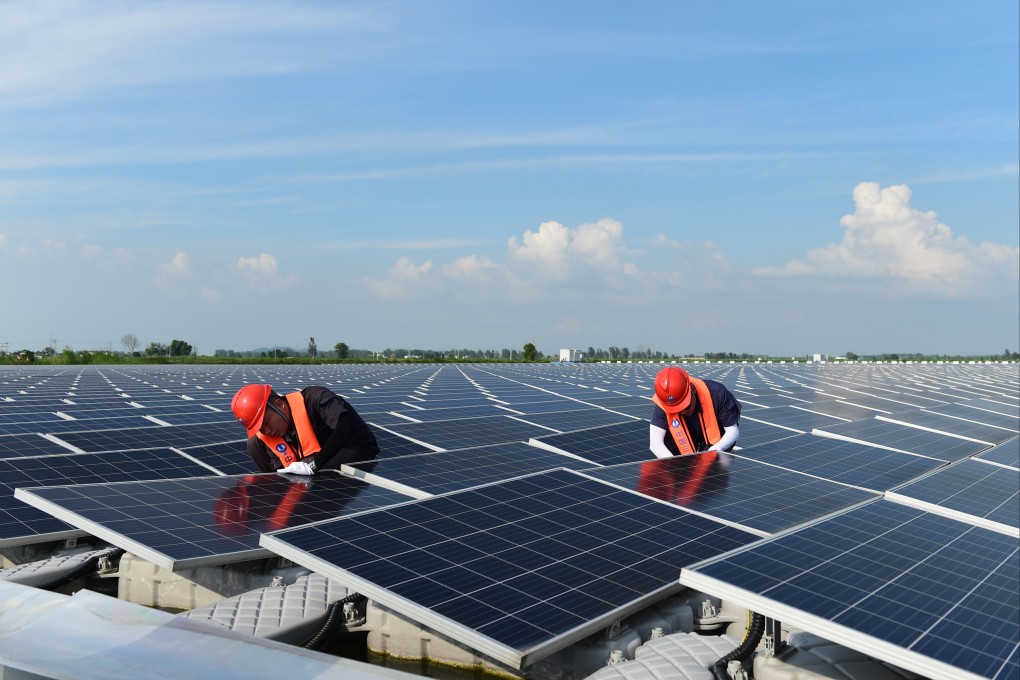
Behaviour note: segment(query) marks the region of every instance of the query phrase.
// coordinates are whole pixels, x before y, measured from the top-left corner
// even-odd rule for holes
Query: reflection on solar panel
[[[590,468],[592,464],[578,459],[544,450],[521,443],[505,443],[495,445],[372,461],[345,466],[344,470],[372,482],[381,484],[418,498],[459,490],[560,467],[572,469]]]
[[[878,491],[885,491],[944,465],[943,461],[875,447],[855,442],[837,440],[805,434],[753,447],[743,448],[736,453],[739,457],[752,459],[830,480]]]
[[[537,435],[549,433],[550,429],[516,420],[507,416],[489,416],[446,421],[415,423],[407,423],[388,426],[390,430],[418,441],[433,445],[443,449],[452,449],[515,441],[525,441]]]
[[[964,460],[902,487],[891,498],[909,503],[914,499],[924,504],[917,507],[939,513],[940,508],[960,514],[955,518],[975,523],[972,518],[982,518],[1015,529],[1020,538],[1020,471],[974,460]]]
[[[624,462],[649,460],[653,458],[649,448],[649,426],[647,421],[634,421],[562,434],[547,435],[536,437],[531,440],[532,445],[577,455],[600,465],[611,465]]]
[[[267,556],[268,552],[258,546],[259,533],[299,525],[406,501],[407,496],[326,470],[312,479],[274,474],[206,478],[16,489],[15,496],[35,507],[160,566],[173,570],[209,564],[221,564]]]
[[[261,545],[317,572],[345,582],[376,601],[512,666],[522,667],[675,590],[678,568],[748,543],[756,536],[562,469],[433,498],[380,511],[266,535]]]
[[[1020,439],[1014,439],[1010,441],[993,448],[978,455],[977,458],[1016,468],[1020,468]]]
[[[843,423],[814,430],[814,433],[824,436],[835,436],[839,438],[926,456],[944,461],[953,461],[968,457],[984,449],[986,445],[882,420],[872,420]]]
[[[132,429],[66,433],[60,435],[59,439],[81,451],[92,452],[139,449],[166,446],[182,447],[238,440],[238,434],[244,435],[244,430],[235,421],[219,423],[182,426],[157,426]]]
[[[1016,594],[1020,567],[1017,538],[886,501],[878,501],[802,530],[767,541],[718,560],[681,571],[681,583],[740,603],[759,613],[860,650],[927,677],[953,679],[965,677],[1017,678],[1020,607]]]
[[[712,452],[612,466],[584,471],[585,475],[668,502],[763,533],[774,533],[875,498],[875,494],[779,468]]]
[[[68,454],[0,461],[0,546],[21,545],[80,535],[81,531],[16,499],[14,493],[16,488],[73,484],[195,477],[213,474],[210,470],[168,449],[152,449],[143,451],[96,454]]]

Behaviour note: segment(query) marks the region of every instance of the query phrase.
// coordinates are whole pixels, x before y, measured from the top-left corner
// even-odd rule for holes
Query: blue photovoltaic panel
[[[947,404],[925,410],[931,412],[977,422],[1015,431],[1020,431],[1020,417],[997,412],[992,408],[977,407],[961,404]]]
[[[1001,443],[1017,436],[1017,431],[1004,429],[927,411],[915,411],[911,412],[879,416],[880,419],[928,429],[980,441],[990,445]]]
[[[810,403],[798,404],[796,408],[810,410],[851,421],[868,419],[874,417],[877,412],[866,408],[843,401],[828,399],[827,400],[813,401]]]
[[[59,439],[85,452],[94,452],[150,448],[170,446],[181,447],[235,441],[245,437],[245,430],[235,422],[229,422],[183,426],[155,426],[131,429],[62,433]]]
[[[225,475],[234,475],[254,473],[258,471],[253,461],[247,452],[246,440],[218,444],[180,448],[183,453],[196,459],[214,468]]]
[[[515,441],[527,442],[531,437],[549,433],[549,429],[510,418],[506,416],[488,416],[445,421],[397,424],[388,426],[388,429],[418,441],[433,445],[443,449],[452,449]]]
[[[896,494],[955,511],[1020,529],[1020,471],[973,460],[964,460],[896,490]]]
[[[72,450],[66,446],[46,438],[39,434],[19,434],[13,435],[0,436],[0,459],[4,459],[45,455],[51,455],[67,453]]]
[[[987,445],[882,420],[873,419],[865,421],[859,421],[827,426],[816,431],[867,444],[892,448],[945,461],[954,461],[974,455],[987,447]]]
[[[738,458],[724,453],[707,452],[703,453],[586,470],[584,474],[706,515],[766,533],[774,533],[875,498],[876,494],[776,467]]]
[[[1020,468],[1020,439],[1014,439],[1010,441],[983,452],[975,457],[1015,468]]]
[[[29,488],[18,488],[16,497],[50,514],[149,561],[171,570],[207,564],[221,564],[267,556],[268,552],[258,546],[259,533],[340,516],[405,501],[407,496],[326,470],[311,479],[273,473],[230,477],[221,476],[158,481]]]
[[[590,468],[593,464],[521,443],[506,443],[488,446],[363,462],[348,466],[352,473],[365,479],[422,497],[422,492],[434,495],[468,488],[560,467],[572,469]]]
[[[797,430],[804,433],[809,432],[814,428],[847,421],[846,420],[835,417],[809,411],[791,406],[780,407],[758,410],[753,413],[753,418],[757,421],[761,421],[773,425],[782,426]],[[809,405],[803,404],[806,409]]]
[[[740,457],[752,459],[830,480],[877,491],[885,491],[945,465],[944,461],[875,447],[853,442],[805,434],[753,447],[743,448],[735,453]]]
[[[203,410],[198,412],[165,414],[151,413],[145,414],[157,419],[170,425],[187,425],[217,423],[229,423],[236,432],[240,430],[233,415],[227,412],[218,412]]]
[[[319,573],[350,584],[362,594],[505,663],[521,667],[675,590],[680,567],[755,541],[755,535],[562,469],[351,517],[263,536],[262,545]]]
[[[157,479],[171,479],[211,475],[210,470],[168,449],[151,449],[143,451],[94,454],[71,454],[0,460],[0,546],[30,544],[83,533],[68,524],[22,502],[14,497],[15,488]]]
[[[599,465],[613,465],[617,463],[648,460],[654,458],[649,449],[649,424],[645,421],[632,421],[617,424],[561,434],[550,434],[533,438],[533,442],[582,457]]]
[[[577,431],[602,426],[623,423],[632,423],[636,420],[624,414],[595,408],[558,411],[541,414],[532,414],[517,416],[518,419],[563,432]],[[647,421],[637,421],[643,424],[647,429]]]
[[[878,501],[796,532],[765,541],[721,559],[682,571],[681,583],[737,602],[756,612],[815,633],[834,642],[867,649],[869,654],[927,677],[957,679],[970,672],[973,676],[1004,680],[1017,677],[1020,618],[1017,584],[1020,579],[1020,542],[1014,537],[888,501]]]
[[[754,411],[752,415],[746,412],[742,413],[738,425],[740,434],[735,446],[741,449],[753,448],[771,442],[779,441],[787,438],[804,434],[804,433],[786,428],[777,426],[758,420],[757,415],[762,411]]]
[[[434,450],[427,447],[390,432],[379,427],[371,427],[372,431],[375,436],[380,448],[379,458],[382,459],[428,452]]]

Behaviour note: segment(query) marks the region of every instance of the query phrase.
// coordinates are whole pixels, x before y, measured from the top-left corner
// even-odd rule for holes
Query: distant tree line
[[[0,364],[56,363],[60,364],[196,362],[274,362],[329,361],[384,362],[507,361],[544,361],[557,359],[559,355],[547,356],[530,341],[518,349],[456,348],[441,350],[412,347],[387,348],[381,351],[352,348],[345,342],[336,342],[330,350],[320,350],[314,337],[310,337],[307,347],[303,350],[282,346],[245,351],[218,349],[209,356],[202,356],[194,346],[185,340],[175,339],[168,344],[154,341],[140,351],[141,343],[135,335],[127,334],[120,339],[125,352],[117,352],[111,348],[77,351],[67,345],[60,353],[48,346],[40,350],[23,349],[11,352],[0,349]],[[589,346],[581,355],[581,361],[673,361],[696,360],[718,361],[811,360],[812,356],[785,356],[779,357],[743,352],[706,352],[702,354],[673,354],[641,346],[633,350],[626,347],[611,346],[605,348]],[[904,353],[862,354],[847,352],[841,356],[825,356],[827,360],[904,362],[909,361],[972,361],[1005,360],[1020,361],[1020,353],[1006,349],[998,355],[967,355]]]

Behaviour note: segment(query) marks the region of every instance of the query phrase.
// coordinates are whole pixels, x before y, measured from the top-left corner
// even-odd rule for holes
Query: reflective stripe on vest
[[[700,379],[690,378],[690,383],[697,392],[699,403],[699,408],[697,413],[704,436],[709,445],[713,445],[722,438],[710,392],[706,384]],[[657,395],[653,395],[652,401],[666,412],[667,425],[681,455],[692,453],[696,452],[688,429],[685,422],[685,418],[678,413],[672,414],[668,412],[659,399]]]
[[[316,453],[321,449],[305,407],[303,396],[301,392],[295,392],[285,396],[289,407],[299,443],[299,450],[295,450],[281,437],[271,437],[259,432],[255,435],[263,441],[272,453],[276,455],[285,467],[291,463]]]

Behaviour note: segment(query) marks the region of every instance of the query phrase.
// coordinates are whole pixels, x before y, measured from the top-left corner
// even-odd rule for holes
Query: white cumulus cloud
[[[364,284],[380,298],[398,298],[405,297],[418,290],[421,285],[426,282],[426,278],[434,265],[430,259],[419,265],[410,258],[402,256],[387,272],[385,278],[379,279],[367,278],[363,279]]]
[[[808,252],[804,258],[791,260],[784,267],[759,269],[756,273],[770,275],[812,275],[847,278],[888,279],[899,282],[914,290],[943,294],[964,295],[1017,279],[1020,268],[1020,249],[985,242],[975,245],[964,236],[954,236],[952,229],[939,221],[934,211],[921,211],[911,205],[911,189],[904,184],[882,188],[877,183],[862,182],[854,188],[855,213],[842,217],[839,224],[845,229],[842,241]]]
[[[161,274],[170,275],[176,275],[187,274],[190,270],[188,256],[186,252],[181,251],[175,254],[170,262],[159,265],[158,270]]]
[[[271,276],[275,276],[277,272],[277,261],[275,257],[269,254],[264,253],[257,256],[251,257],[240,256],[238,259],[236,266],[239,271]]]
[[[540,224],[538,231],[526,230],[519,243],[516,237],[512,237],[507,241],[511,260],[538,266],[538,270],[548,277],[563,279],[570,275],[572,266],[597,267],[630,273],[634,271],[634,263],[623,263],[624,249],[623,226],[618,220],[602,219],[593,223],[586,223],[571,229],[554,220]]]

